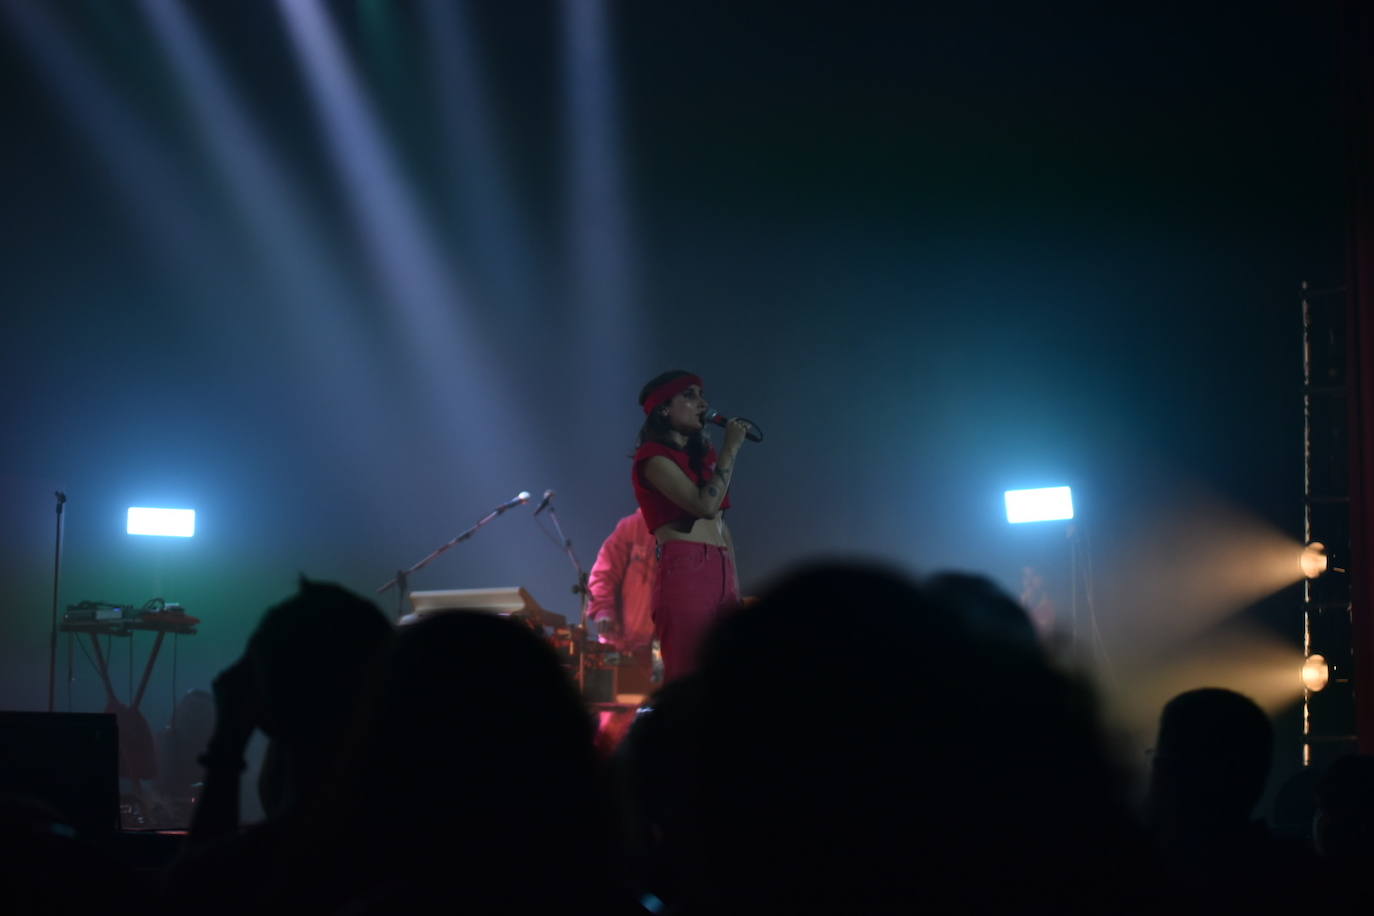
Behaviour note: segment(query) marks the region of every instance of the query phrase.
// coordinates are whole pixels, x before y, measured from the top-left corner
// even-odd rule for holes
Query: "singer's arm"
[[[696,518],[715,518],[719,513],[733,474],[735,457],[738,450],[737,446],[732,450],[728,449],[719,456],[715,474],[710,480],[698,487],[673,461],[663,456],[652,457],[644,464],[644,475],[651,485],[678,506]]]
[[[654,456],[644,463],[644,476],[653,487],[690,515],[697,518],[713,518],[718,514],[728,488],[728,479],[722,480],[719,474],[706,484],[699,487],[671,460],[662,456]]]
[[[729,422],[721,451],[718,456],[713,478],[698,486],[673,461],[663,456],[652,457],[644,464],[644,475],[648,482],[680,508],[697,518],[712,519],[718,516],[732,479],[737,456],[746,436],[748,425],[736,418]]]

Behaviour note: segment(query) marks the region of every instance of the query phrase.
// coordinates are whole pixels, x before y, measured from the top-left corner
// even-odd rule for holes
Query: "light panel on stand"
[[[1043,521],[1070,520],[1074,518],[1071,488],[1067,486],[1005,491],[1004,495],[1008,522],[1014,524]]]
[[[195,510],[141,507],[129,507],[127,517],[127,534],[138,535],[176,537],[193,537],[195,532]]]

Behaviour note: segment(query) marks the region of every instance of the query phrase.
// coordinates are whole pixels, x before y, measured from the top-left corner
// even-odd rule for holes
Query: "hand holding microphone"
[[[725,433],[722,446],[723,454],[730,455],[735,454],[748,436],[749,428],[748,423],[738,418],[733,418],[724,424]]]
[[[727,430],[727,443],[733,426],[741,426],[743,430],[743,437],[752,442],[763,442],[763,434],[760,428],[752,421],[742,417],[728,418],[715,409],[709,409],[704,420]]]

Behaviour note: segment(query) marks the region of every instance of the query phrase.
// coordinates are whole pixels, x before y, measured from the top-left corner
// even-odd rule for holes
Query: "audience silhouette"
[[[758,601],[723,615],[702,647],[697,671],[654,694],[607,767],[594,751],[592,721],[563,662],[536,627],[482,611],[440,612],[394,631],[374,604],[335,585],[302,580],[298,593],[266,612],[241,658],[214,681],[216,719],[195,766],[180,747],[178,792],[204,770],[204,788],[184,853],[168,870],[162,903],[167,909],[239,914],[263,907],[341,914],[406,912],[764,914],[925,912],[978,914],[1209,912],[1368,902],[1364,865],[1374,856],[1374,757],[1345,757],[1285,793],[1285,811],[1315,803],[1315,857],[1302,842],[1272,835],[1252,814],[1268,779],[1275,733],[1265,713],[1245,696],[1219,688],[1192,690],[1173,698],[1162,711],[1143,813],[1136,810],[1087,678],[1045,652],[1024,610],[988,578],[947,572],[918,581],[881,566],[824,561],[795,570],[764,591]],[[53,878],[64,855],[110,876],[115,911],[139,898],[137,880],[111,858],[68,839],[50,811],[23,798],[0,802],[6,880],[19,901]],[[259,788],[267,818],[245,830],[236,822],[243,750],[258,728],[271,742]],[[75,885],[51,896],[40,913],[96,899]]]
[[[1225,688],[1202,688],[1185,692],[1168,701],[1163,710],[1152,760],[1145,818],[1162,856],[1167,876],[1183,899],[1190,900],[1198,910],[1300,906],[1312,873],[1312,863],[1304,845],[1272,836],[1264,822],[1251,816],[1264,790],[1271,765],[1274,731],[1266,714],[1249,698]]]
[[[884,568],[823,563],[787,576],[752,605],[722,620],[703,650],[688,804],[692,819],[681,908],[686,913],[752,913],[932,911],[973,913],[1127,911],[1140,908],[1147,888],[1136,871],[1148,859],[1125,803],[1124,778],[1105,747],[1090,690],[1079,680],[1051,667],[1032,639],[1029,625],[998,600],[989,582],[947,577],[928,590]]]
[[[1313,826],[1316,849],[1325,857],[1370,861],[1374,856],[1374,755],[1350,755],[1334,761],[1321,776],[1316,787],[1317,808]]]
[[[419,912],[530,913],[543,911],[615,913],[621,890],[604,878],[615,857],[608,791],[593,747],[592,721],[553,649],[528,626],[489,613],[470,611],[436,614],[401,629],[373,684],[354,745],[338,784],[318,812],[293,840],[295,861],[309,864],[302,874],[288,876],[288,897],[311,905],[328,899],[357,912]]]
[[[365,677],[372,662],[391,637],[391,627],[374,604],[334,584],[302,579],[297,594],[266,611],[240,660],[220,674],[213,683],[216,714],[214,730],[200,762],[206,771],[203,792],[192,821],[187,853],[169,873],[168,894],[172,902],[203,912],[238,912],[264,901],[262,894],[283,866],[280,843],[290,824],[313,808],[322,786],[329,785],[336,771],[343,743],[355,719]],[[270,739],[258,786],[266,821],[241,834],[238,829],[239,786],[247,743],[258,728]]]
[[[685,868],[687,857],[686,839],[691,835],[692,820],[687,795],[695,746],[699,736],[697,731],[700,679],[694,671],[662,686],[639,711],[624,741],[618,746],[611,762],[617,815],[626,863],[620,881],[636,900],[679,900],[690,877]]]
[[[1366,910],[1374,903],[1374,889],[1370,883],[1370,865],[1374,858],[1374,755],[1350,755],[1334,760],[1320,775],[1314,791],[1315,811],[1312,827],[1314,845],[1321,857],[1322,868],[1318,884],[1336,904]]]

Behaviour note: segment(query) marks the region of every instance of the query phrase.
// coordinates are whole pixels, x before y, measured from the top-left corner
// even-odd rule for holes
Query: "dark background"
[[[244,195],[227,182],[192,111],[198,92],[177,75],[144,3],[3,1],[0,22],[0,96],[6,126],[0,283],[6,442],[0,454],[1,707],[44,708],[53,540],[52,490],[69,493],[61,601],[175,599],[205,623],[178,646],[177,691],[202,686],[237,654],[262,609],[290,592],[299,571],[368,592],[519,490],[557,489],[560,516],[584,566],[632,500],[628,479],[640,384],[667,367],[699,371],[714,403],[759,420],[769,439],[741,456],[731,517],[746,593],[800,558],[831,553],[878,556],[918,571],[954,567],[984,571],[1015,592],[1021,563],[1057,557],[1063,532],[1009,531],[1000,513],[1004,488],[1072,483],[1096,544],[1111,545],[1183,483],[1293,537],[1301,537],[1300,282],[1340,282],[1344,231],[1336,12],[1326,4],[1104,4],[605,3],[604,122],[580,108],[566,35],[574,5],[514,2],[459,5],[469,44],[457,57],[436,41],[433,5],[371,2],[326,3],[402,187],[452,284],[440,310],[408,312],[369,264],[356,184],[340,172],[282,15],[274,3],[179,3],[281,174],[307,230],[276,237],[244,219]],[[523,508],[503,517],[416,577],[416,588],[524,585],[549,609],[576,616],[572,568]],[[129,538],[122,523],[128,505],[194,506],[200,527],[191,541]],[[1296,643],[1301,622],[1291,590],[1248,613]],[[164,660],[144,706],[155,729],[171,711],[170,660]],[[79,654],[73,709],[99,709],[104,699]],[[473,96],[455,94],[445,76],[458,59],[477,77]],[[122,692],[130,660],[118,645],[113,672]],[[279,282],[310,255],[320,272]]]

